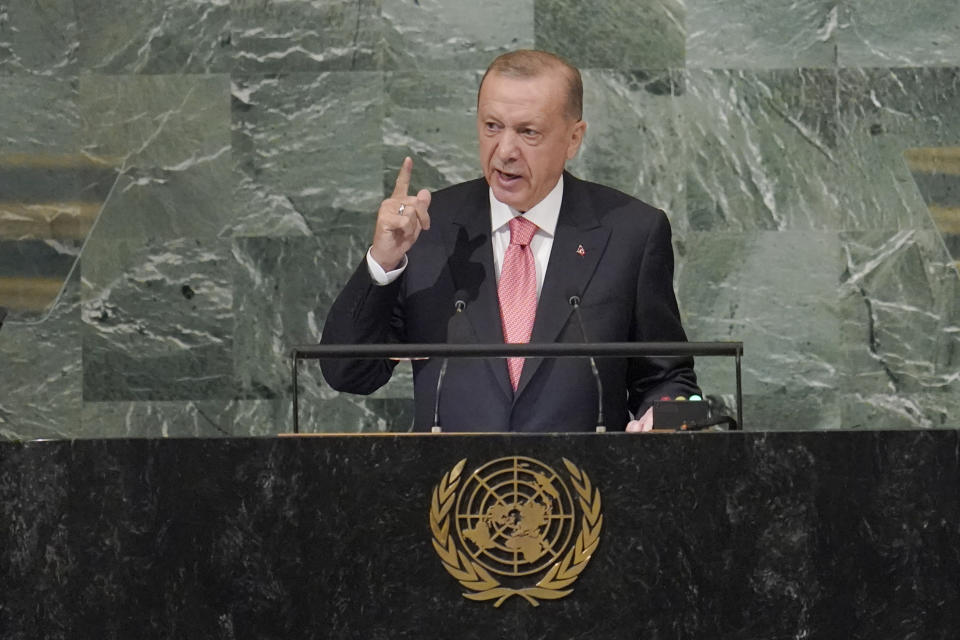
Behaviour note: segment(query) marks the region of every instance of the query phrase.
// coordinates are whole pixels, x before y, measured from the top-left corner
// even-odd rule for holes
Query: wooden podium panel
[[[0,444],[0,638],[64,638],[292,638],[740,638],[952,638],[960,626],[960,463],[957,430],[915,432],[807,432],[628,435],[408,435],[200,440],[101,440]],[[523,471],[549,469],[557,472],[516,503],[479,500],[473,520],[464,515],[459,531],[481,526],[506,545],[531,545],[539,530],[517,505],[547,506],[536,518],[561,517],[564,508],[551,493],[571,492],[571,543],[584,542],[582,505],[566,459],[593,483],[588,506],[603,514],[595,550],[560,599],[520,594],[474,602],[462,595],[486,593],[465,588],[446,568],[434,544],[441,524],[468,562],[480,557],[480,544],[457,533],[458,507],[430,515],[433,494],[464,458],[457,492],[489,462],[520,460]],[[492,576],[500,589],[534,589],[554,562],[538,575]],[[541,542],[562,563],[572,546],[556,550]],[[486,491],[475,483],[472,496]]]

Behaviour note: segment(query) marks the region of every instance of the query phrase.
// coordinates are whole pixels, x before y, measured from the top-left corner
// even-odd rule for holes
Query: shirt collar
[[[527,219],[536,224],[539,229],[550,236],[554,235],[559,215],[563,194],[563,179],[562,174],[556,186],[549,192],[545,198],[523,214],[506,204],[496,199],[491,188],[489,192],[491,219],[491,230],[495,232],[507,225],[512,218],[521,214]]]

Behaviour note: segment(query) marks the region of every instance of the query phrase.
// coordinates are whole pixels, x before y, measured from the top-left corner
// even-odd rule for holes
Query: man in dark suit
[[[380,205],[372,247],[329,311],[322,339],[324,343],[479,342],[569,342],[592,341],[685,341],[672,285],[673,261],[669,224],[663,212],[610,188],[576,179],[564,170],[566,161],[575,157],[587,128],[582,116],[582,87],[579,71],[561,59],[545,52],[519,51],[499,56],[484,75],[478,95],[477,127],[483,178],[431,193],[426,190],[409,196],[412,159],[404,159],[393,194]],[[529,359],[451,360],[440,399],[440,420],[446,431],[592,431],[597,417],[596,385],[585,359]],[[636,431],[651,427],[649,405],[661,397],[699,393],[690,358],[598,359],[608,428]],[[336,390],[370,394],[390,379],[394,361],[323,361],[323,375]],[[415,430],[427,430],[432,424],[439,361],[414,361]],[[572,316],[571,296],[580,297],[583,326]],[[467,303],[462,315],[454,313],[457,299]]]

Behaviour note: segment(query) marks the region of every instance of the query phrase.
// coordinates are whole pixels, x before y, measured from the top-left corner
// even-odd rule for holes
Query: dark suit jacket
[[[673,256],[669,223],[663,212],[615,190],[565,175],[562,205],[532,333],[531,342],[582,342],[584,338],[568,300],[579,294],[584,325],[590,342],[686,340],[673,289]],[[373,284],[364,259],[329,310],[321,342],[328,344],[383,343],[503,342],[491,239],[487,182],[480,178],[435,192],[430,207],[431,229],[422,233],[408,254],[408,267],[398,280],[387,287]],[[516,394],[511,388],[504,359],[451,359],[441,392],[440,421],[445,431],[593,431],[597,416],[596,386],[586,358],[556,359],[526,359]],[[692,359],[597,359],[603,384],[607,427],[622,430],[629,419],[628,410],[640,412],[662,396],[698,394]],[[334,389],[367,395],[387,382],[396,363],[387,361],[322,361],[324,378]],[[415,430],[428,430],[432,424],[439,360],[413,362],[415,389]],[[457,295],[468,301],[465,312],[452,319]]]

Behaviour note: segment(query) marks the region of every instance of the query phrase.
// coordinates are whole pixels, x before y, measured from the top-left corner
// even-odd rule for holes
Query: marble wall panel
[[[355,228],[369,229],[373,221],[356,213],[376,212],[381,200],[381,122],[383,115],[383,77],[379,72],[360,73],[327,72],[317,74],[299,73],[280,76],[244,76],[235,78],[233,88],[233,155],[239,183],[234,204],[237,210],[238,222],[234,235],[297,235]]]
[[[68,74],[76,72],[78,27],[74,0],[37,0],[30,2],[15,0],[0,7],[0,75],[55,75]]]
[[[117,177],[108,198],[104,202],[98,221],[87,242],[86,251],[90,253],[92,262],[98,262],[102,252],[109,252],[111,243],[119,239],[144,241],[157,238],[209,238],[232,235],[237,222],[225,194],[230,194],[233,186],[229,151],[215,159],[203,161],[184,169],[169,168],[129,169]]]
[[[308,392],[300,396],[300,433],[361,433],[406,432],[411,431],[414,419],[414,407],[411,388],[401,397],[392,398],[361,396],[342,394],[332,398],[319,396]],[[283,415],[285,421],[279,421],[275,424],[283,426],[285,432],[290,432],[289,409],[291,403],[288,399],[284,404],[288,409]]]
[[[381,43],[383,27],[380,16],[381,0],[231,0],[232,43],[234,50],[233,69],[240,73],[280,73],[331,70],[369,70],[381,68]]]
[[[228,240],[175,239],[144,241],[114,240],[108,250],[99,253],[96,264],[83,263],[83,349],[84,401],[125,400],[198,400],[231,398],[234,394],[232,334],[233,330],[233,288],[231,278]]]
[[[303,215],[290,198],[282,193],[273,193],[256,182],[256,178],[242,172],[239,168],[235,167],[233,178],[233,187],[231,200],[233,216],[232,235],[246,237],[310,235],[311,231]],[[340,217],[344,212],[333,212],[332,217]]]
[[[815,388],[811,389],[783,387],[777,391],[761,394],[745,393],[743,415],[744,428],[751,431],[778,431],[839,429],[844,427],[844,420],[845,399],[833,389]],[[724,411],[726,415],[736,416],[735,400],[731,395],[727,400]]]
[[[534,43],[534,0],[490,0],[480,3],[469,0],[381,0],[383,24],[383,68],[405,71],[416,69],[483,69],[497,56],[513,49],[532,48]]]
[[[235,367],[239,396],[273,402],[275,429],[290,432],[292,383],[290,348],[295,345],[319,342],[326,313],[340,289],[363,258],[369,243],[366,235],[335,233],[305,238],[238,238],[233,247],[236,321],[234,347]],[[299,364],[298,380],[300,427],[302,432],[406,431],[413,422],[412,375],[408,363],[398,365],[390,382],[371,396],[341,394],[331,389],[323,379],[317,361],[305,360]],[[246,428],[239,419],[235,428]]]
[[[836,82],[833,73],[817,70],[763,71],[709,71],[689,70],[683,107],[691,156],[687,171],[687,214],[689,227],[696,230],[801,229],[836,229],[840,219],[833,177],[836,173],[836,123],[834,113]]]
[[[873,394],[913,394],[935,392],[960,392],[960,337],[956,328],[960,325],[960,278],[936,231],[905,230],[892,233],[881,231],[848,232],[840,236],[846,264],[841,286],[844,348],[847,372],[842,386],[845,391],[866,396]]]
[[[687,161],[685,127],[678,97],[684,94],[684,77],[680,71],[654,71],[587,70],[582,73],[584,85],[584,119],[589,127],[579,154],[567,167],[572,173],[581,178],[606,184],[665,210],[673,223],[675,232],[685,230],[685,184],[684,171]]]
[[[51,310],[49,317],[33,321],[17,322],[8,320],[0,330],[0,439],[71,437],[76,431],[78,417],[83,405],[82,384],[83,371],[81,354],[80,271],[75,271],[58,303]]]
[[[78,104],[79,93],[77,80],[71,77],[63,78],[0,75],[0,146],[0,157],[16,154],[65,154],[78,152],[82,119]]]
[[[691,339],[744,339],[747,425],[751,428],[927,427],[947,424],[956,413],[957,274],[928,205],[952,207],[951,183],[940,174],[911,172],[904,151],[959,146],[960,117],[956,2],[933,0],[895,6],[891,1],[611,0],[585,5],[556,0],[478,5],[430,0],[174,0],[114,6],[89,0],[41,0],[0,6],[0,157],[103,159],[97,171],[66,174],[0,166],[3,192],[83,200],[94,212],[114,185],[83,254],[83,274],[45,324],[24,326],[15,315],[0,332],[0,364],[0,427],[6,435],[212,435],[277,432],[290,423],[289,345],[317,339],[329,303],[369,242],[373,215],[405,154],[415,157],[413,187],[435,189],[480,175],[474,128],[476,89],[483,67],[499,52],[532,44],[559,52],[584,67],[586,142],[570,168],[578,176],[617,187],[666,210],[674,226],[679,302]],[[304,430],[403,430],[412,414],[409,367],[373,397],[343,396],[327,389],[313,363],[301,365]],[[66,273],[78,251],[77,238],[0,240],[0,266],[17,257],[37,274]],[[732,362],[700,358],[697,369],[715,401],[731,406]],[[28,389],[46,390],[52,401],[23,397]]]
[[[895,0],[846,0],[840,3],[840,29],[837,37],[839,65],[843,67],[908,67],[960,65],[960,5],[954,2],[939,0],[915,0],[906,4]]]
[[[78,63],[85,71],[110,74],[131,74],[220,73],[228,71],[231,63],[230,0],[151,0],[147,2],[104,2],[100,0],[74,0],[79,23]]]
[[[82,438],[203,438],[260,437],[293,432],[292,402],[290,398],[270,400],[134,401],[83,402],[80,424],[71,425],[70,436]],[[300,433],[373,433],[408,430],[413,421],[413,398],[373,398],[344,395],[323,398],[308,391],[300,397]],[[63,434],[52,433],[53,438]]]
[[[679,0],[597,0],[587,5],[571,0],[535,0],[534,11],[536,47],[560,54],[581,68],[651,69],[682,68],[685,62],[685,5]]]
[[[387,72],[384,87],[384,116],[382,124],[383,158],[382,191],[369,209],[371,217],[375,213],[383,196],[392,192],[399,168],[405,156],[413,157],[414,162],[410,193],[423,188],[434,190],[482,176],[476,142],[476,117],[477,89],[483,72],[476,71],[402,72]]]
[[[83,150],[88,154],[105,159],[123,171],[134,167],[185,171],[197,165],[216,160],[230,151],[229,79],[224,75],[180,75],[124,76],[86,75],[81,77],[79,102],[84,124]]]
[[[686,0],[686,59],[688,68],[729,69],[822,68],[835,66],[839,0]]]
[[[276,427],[288,423],[289,419],[281,420],[274,403],[267,401],[229,400],[215,401],[144,401],[136,402],[114,401],[89,401],[84,403],[81,418],[81,424],[77,432],[78,437],[118,438],[192,437],[211,438],[266,435],[276,433]]]
[[[960,68],[928,68],[924,69],[843,69],[838,74],[839,129],[841,133],[838,159],[837,192],[843,217],[842,227],[848,229],[912,229],[933,227],[930,213],[904,158],[904,152],[911,147],[955,146],[960,136]]]
[[[904,230],[934,227],[929,210],[903,157],[903,147],[900,143],[878,140],[857,145],[844,145],[837,153],[835,196],[838,202],[838,227],[845,230],[896,229]]]
[[[842,382],[843,362],[840,347],[840,320],[837,288],[842,267],[840,245],[836,233],[804,231],[757,231],[738,233],[691,232],[677,242],[677,259],[685,264],[678,274],[677,288],[688,338],[695,341],[736,340],[744,342],[743,377],[744,392],[756,397],[778,396],[784,399],[782,413],[790,412],[794,397],[820,394],[834,389]],[[696,366],[703,390],[710,395],[734,392],[733,362],[718,358],[699,358]],[[767,420],[771,412],[758,404],[753,418]],[[835,409],[826,405],[820,413],[828,418]],[[809,416],[812,427],[817,416]]]
[[[327,310],[344,284],[363,259],[370,242],[367,235],[333,233],[303,238],[240,238],[235,240],[232,255],[235,289],[235,314],[234,353],[239,391],[244,398],[290,398],[292,383],[290,349],[293,345],[316,343],[320,339]],[[315,362],[303,362],[300,371],[300,390],[307,403],[325,402],[339,395],[325,384]],[[412,378],[409,365],[398,366],[390,383],[375,394],[376,398],[412,398]],[[349,402],[362,405],[363,398],[352,398]]]
[[[863,393],[843,394],[841,400],[841,424],[844,429],[933,429],[937,428],[956,429],[956,417],[960,411],[960,399],[954,390],[941,392],[893,393]]]
[[[956,67],[932,68],[843,69],[838,72],[837,98],[839,110],[839,128],[843,141],[856,146],[865,145],[874,140],[888,141],[904,146],[938,146],[948,143],[956,143],[960,124],[960,68]]]

